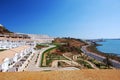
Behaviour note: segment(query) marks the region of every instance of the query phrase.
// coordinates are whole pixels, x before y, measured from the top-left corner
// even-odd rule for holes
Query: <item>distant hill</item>
[[[81,49],[79,48],[83,46],[87,44],[86,43],[80,39],[70,38],[55,38],[53,41],[53,43],[58,45],[55,53],[60,54],[61,55],[65,53],[69,53],[69,52],[73,54],[79,54],[83,51],[79,50]],[[63,45],[60,45],[61,44]]]
[[[82,45],[86,45],[86,43],[79,39],[71,38],[56,38],[56,40],[55,38],[53,42],[56,43],[69,43],[70,46],[79,47],[84,46]]]
[[[26,34],[17,34],[13,32],[12,32],[5,27],[1,24],[0,25],[0,37],[15,38],[19,38],[30,39],[30,37]]]
[[[2,25],[0,23],[0,34],[5,34],[14,33],[12,32],[7,29]]]
[[[34,34],[30,34],[20,33],[16,33],[9,30],[1,24],[0,25],[0,37],[14,38],[18,38],[29,39],[38,39],[36,40],[42,39],[46,39],[47,42],[49,38],[50,41],[51,40],[54,38],[47,35]]]

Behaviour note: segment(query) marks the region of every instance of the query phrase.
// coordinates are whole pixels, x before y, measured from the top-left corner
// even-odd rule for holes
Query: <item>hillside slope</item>
[[[55,38],[53,42],[56,43],[69,43],[70,46],[79,47],[84,46],[82,45],[86,45],[86,43],[79,39],[71,38]]]
[[[13,33],[7,29],[2,25],[0,23],[0,34],[6,34]]]

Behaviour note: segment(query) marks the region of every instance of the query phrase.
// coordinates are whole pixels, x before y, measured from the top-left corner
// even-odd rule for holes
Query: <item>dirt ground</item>
[[[70,71],[53,71],[37,72],[12,72],[6,73],[8,72],[4,73],[0,73],[0,80],[120,80],[120,70],[92,70],[82,69],[84,70]]]

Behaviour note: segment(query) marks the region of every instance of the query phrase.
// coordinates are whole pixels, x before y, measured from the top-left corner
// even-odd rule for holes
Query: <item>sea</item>
[[[118,39],[107,39],[102,42],[95,42],[102,45],[100,46],[95,47],[100,51],[106,53],[110,53],[120,56],[120,40]]]

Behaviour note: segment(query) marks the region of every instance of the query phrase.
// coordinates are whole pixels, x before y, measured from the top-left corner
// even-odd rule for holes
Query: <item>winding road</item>
[[[99,61],[104,62],[102,61],[106,58],[104,57],[92,52],[89,52],[86,48],[91,45],[86,45],[88,46],[82,46],[81,51],[82,49],[83,53]],[[113,60],[111,60],[113,67],[118,68],[120,68],[120,62]]]

